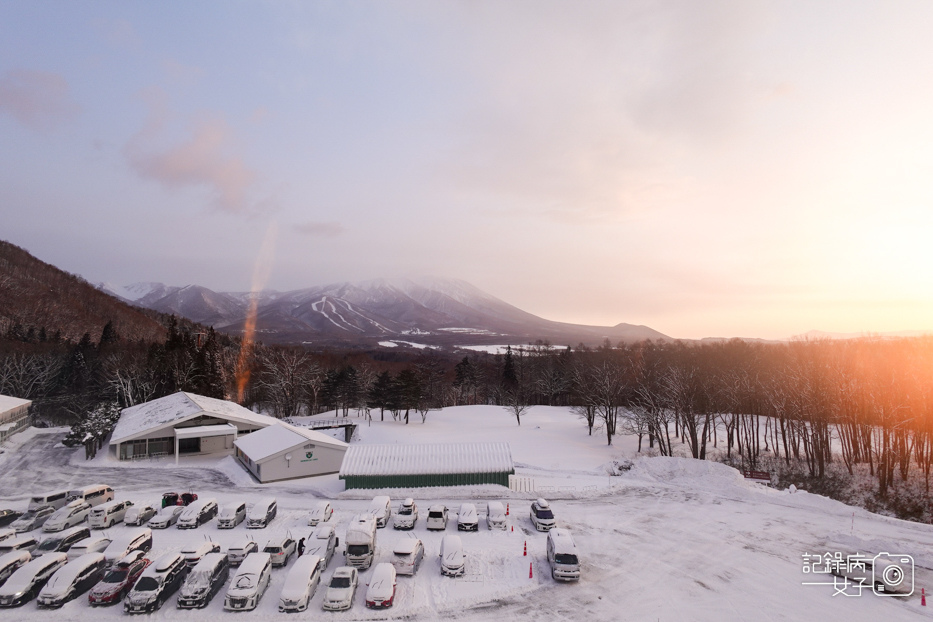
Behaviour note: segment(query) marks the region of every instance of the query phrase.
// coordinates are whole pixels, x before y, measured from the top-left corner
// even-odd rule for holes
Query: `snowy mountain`
[[[370,342],[395,336],[417,334],[420,341],[434,345],[468,344],[545,339],[555,343],[600,343],[607,337],[614,343],[621,340],[668,339],[665,335],[647,327],[624,324],[609,327],[587,326],[555,322],[530,314],[491,295],[462,280],[435,278],[377,279],[355,283],[343,282],[285,292],[264,291],[258,294],[257,328],[265,340],[284,343],[307,341]],[[242,292],[216,292],[197,285],[174,287],[156,283],[140,283],[120,288],[104,284],[100,287],[140,306],[178,315],[230,332],[243,330],[251,294]]]

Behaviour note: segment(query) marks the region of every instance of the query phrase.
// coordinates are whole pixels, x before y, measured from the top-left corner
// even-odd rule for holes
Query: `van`
[[[373,515],[376,520],[377,528],[382,528],[386,526],[391,516],[391,499],[387,496],[381,495],[373,498],[372,503],[371,501],[369,512]]]
[[[413,529],[418,519],[418,508],[412,498],[408,498],[401,502],[396,512],[393,522],[393,529]]]
[[[75,559],[91,552],[103,552],[111,543],[111,539],[101,536],[91,536],[74,544],[67,552],[69,560]]]
[[[79,499],[84,500],[92,506],[96,506],[107,502],[113,500],[114,496],[114,491],[110,486],[104,485],[93,485],[78,489],[69,491],[67,500],[72,501]]]
[[[446,528],[448,517],[448,511],[446,506],[440,504],[429,506],[428,515],[426,521],[426,528],[429,530],[445,530]]]
[[[306,555],[299,558],[288,573],[282,590],[278,607],[280,612],[296,612],[305,611],[321,580],[322,564],[323,560],[318,555]]]
[[[49,553],[39,558],[34,558],[18,568],[0,588],[0,607],[19,607],[35,597],[48,580],[56,571],[67,563],[67,556],[63,553]]]
[[[370,608],[388,608],[393,606],[396,587],[396,572],[394,567],[389,563],[379,563],[375,568],[369,583],[366,595],[366,606]]]
[[[161,608],[165,601],[178,590],[187,573],[187,568],[182,557],[179,553],[167,553],[157,559],[145,569],[140,577],[124,599],[124,612],[129,614],[140,613],[150,613]]]
[[[67,552],[72,546],[85,539],[91,536],[90,529],[86,526],[76,526],[52,536],[49,536],[42,540],[32,552],[34,557],[57,552]]]
[[[237,566],[251,553],[258,552],[258,543],[247,538],[243,537],[228,547],[227,554],[231,566]]]
[[[554,515],[548,502],[542,498],[538,498],[531,504],[530,517],[532,523],[538,531],[548,531],[556,527],[556,523]]]
[[[551,568],[553,579],[561,581],[575,581],[580,579],[580,567],[576,547],[569,530],[561,528],[554,528],[549,531],[547,541],[547,558]]]
[[[232,529],[245,520],[247,512],[246,503],[240,502],[224,505],[220,510],[218,516],[217,529]]]
[[[260,500],[250,508],[247,517],[247,528],[251,529],[256,528],[265,528],[275,517],[277,513],[277,503],[275,498],[269,497]]]
[[[241,564],[233,578],[225,596],[224,609],[237,611],[255,609],[269,585],[271,577],[271,558],[268,553],[256,552],[248,555]]]
[[[229,563],[226,555],[218,552],[212,552],[203,556],[189,573],[181,589],[177,602],[177,608],[205,608],[226,582],[229,574]]]
[[[497,501],[492,501],[487,504],[487,525],[490,530],[495,529],[500,529],[505,530],[507,527],[507,520],[505,510],[501,502]]]
[[[320,523],[329,521],[333,515],[333,509],[329,501],[319,501],[309,514],[308,525],[311,526],[316,526]]]
[[[32,552],[39,544],[35,537],[28,535],[20,535],[0,542],[0,555],[5,555],[13,552],[22,551]]]
[[[333,556],[339,544],[339,538],[336,537],[334,526],[330,524],[321,525],[316,528],[306,540],[303,555],[316,555],[320,557],[322,561],[322,570],[326,568]]]
[[[462,542],[459,536],[453,535],[448,535],[443,537],[440,548],[441,568],[442,575],[447,576],[462,576],[465,572],[465,566]]]
[[[93,587],[102,578],[105,568],[104,556],[100,553],[89,553],[68,562],[54,573],[39,593],[37,603],[40,608],[59,608],[69,601],[83,594]]]
[[[392,562],[397,574],[414,575],[422,563],[425,553],[423,542],[419,539],[409,538],[401,540],[397,543],[393,550],[394,556]]]
[[[152,531],[146,527],[142,527],[128,530],[117,535],[105,549],[104,553],[108,566],[115,564],[131,552],[136,550],[147,552],[151,550],[153,542]]]
[[[368,569],[374,560],[376,541],[376,519],[370,514],[358,514],[352,518],[346,529],[346,548],[345,552],[346,564],[364,570]]]
[[[74,500],[54,512],[44,523],[42,527],[42,532],[53,532],[60,531],[69,527],[85,522],[91,510],[91,506],[87,502],[80,500]]]
[[[42,494],[31,497],[26,510],[32,510],[47,505],[49,505],[57,509],[68,503],[68,491],[56,491]]]
[[[192,529],[197,528],[202,524],[209,522],[218,513],[218,506],[215,499],[211,498],[209,499],[200,499],[185,508],[179,517],[176,526],[179,529]]]
[[[28,550],[22,549],[8,552],[3,555],[0,559],[0,586],[19,568],[31,560],[32,556]]]
[[[209,554],[220,552],[220,544],[210,541],[207,541],[188,546],[181,550],[182,557],[184,558],[185,562],[189,569],[197,565],[203,557]]]
[[[133,506],[133,502],[126,500],[121,500],[117,501],[112,501],[99,505],[91,510],[88,519],[89,527],[99,529],[111,527],[114,523],[122,522],[128,509]]]

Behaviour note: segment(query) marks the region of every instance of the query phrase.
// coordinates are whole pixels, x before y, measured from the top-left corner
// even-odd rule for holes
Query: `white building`
[[[232,402],[184,392],[181,392],[125,409],[113,432],[110,443],[111,453],[121,460],[150,456],[175,455],[177,463],[179,454],[196,455],[233,451],[234,441],[239,437],[278,423],[275,418],[255,413],[246,408]]]
[[[29,420],[28,414],[29,408],[32,402],[29,400],[8,396],[0,395],[0,442],[4,442],[7,438],[27,425]]]
[[[339,472],[346,452],[350,445],[322,433],[277,422],[277,423],[235,441],[235,455],[242,465],[262,483]]]

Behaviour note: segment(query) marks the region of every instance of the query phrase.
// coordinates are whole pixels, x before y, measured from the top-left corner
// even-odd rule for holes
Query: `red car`
[[[180,494],[175,492],[168,492],[163,494],[162,505],[163,508],[169,506],[187,506],[198,499],[198,494],[189,491]]]
[[[91,606],[117,603],[128,593],[147,566],[152,562],[143,556],[145,552],[136,550],[130,553],[108,571],[104,576],[90,591],[88,597]]]

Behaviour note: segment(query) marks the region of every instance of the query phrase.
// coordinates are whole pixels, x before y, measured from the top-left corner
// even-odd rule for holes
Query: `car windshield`
[[[410,515],[414,512],[412,507],[406,507],[402,506],[398,511],[398,515]]]
[[[443,518],[443,513],[439,511],[431,511],[433,512],[429,512],[429,518]]]
[[[254,587],[256,584],[256,575],[253,573],[249,573],[247,574],[242,574],[238,576],[234,584],[234,587],[240,589],[246,589]]]
[[[61,542],[61,538],[49,538],[40,543],[36,550],[41,551],[55,551]]]
[[[36,516],[37,511],[38,510],[34,509],[32,510],[28,510],[23,514],[22,515],[19,520],[24,520],[32,518]]]
[[[111,571],[103,578],[103,582],[108,583],[121,583],[126,579],[127,575],[127,569],[120,569]]]
[[[200,588],[209,587],[211,582],[211,571],[202,571],[190,574],[185,584],[190,588]]]
[[[277,554],[281,553],[282,549],[281,547],[268,546],[264,548],[263,552],[273,554]]]
[[[354,545],[352,544],[347,546],[347,553],[350,555],[364,555],[368,554],[369,550],[369,546],[365,544],[361,544]]]
[[[134,589],[139,592],[156,591],[159,587],[159,582],[156,578],[144,576],[137,582]]]
[[[555,555],[555,561],[557,564],[570,565],[577,565],[578,561],[577,556],[572,554],[559,554],[559,553]]]
[[[349,577],[333,577],[330,584],[330,588],[349,588],[351,584]]]
[[[535,513],[539,519],[553,519],[554,515],[550,509],[537,509]]]

